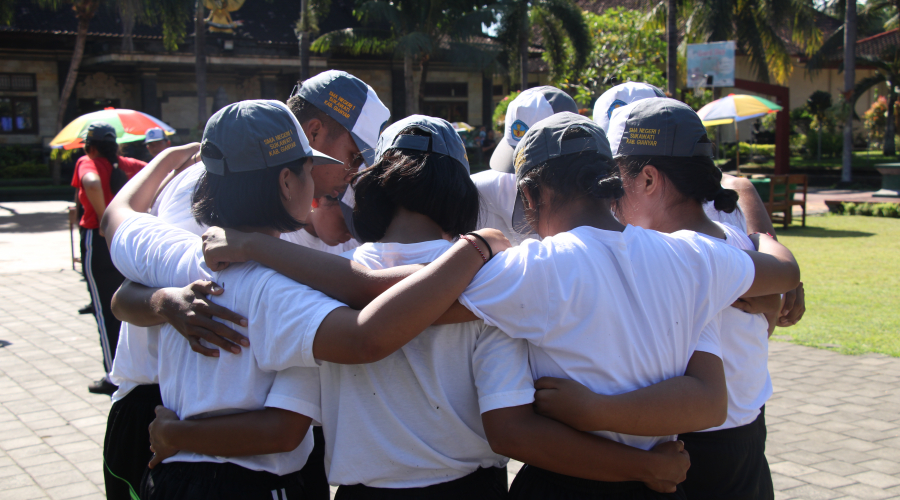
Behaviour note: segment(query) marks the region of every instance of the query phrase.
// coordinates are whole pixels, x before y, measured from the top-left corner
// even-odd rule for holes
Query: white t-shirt
[[[121,326],[116,355],[110,375],[111,381],[119,387],[112,397],[113,402],[120,400],[138,385],[158,384],[158,341],[160,326],[140,327],[123,322]],[[159,217],[163,221],[200,236],[205,232],[207,227],[196,222],[192,213],[192,196],[197,183],[206,169],[201,162],[189,167],[166,185],[153,204],[150,213]],[[332,248],[303,229],[291,233],[282,233],[281,239],[310,248],[338,255],[360,245],[354,239]]]
[[[325,461],[329,482],[334,485],[362,484],[382,488],[407,488],[427,486],[457,479],[475,471],[479,467],[503,467],[509,459],[493,452],[486,439],[481,418],[482,413],[501,408],[530,404],[534,401],[533,380],[528,368],[527,344],[479,321],[430,327],[396,352],[376,363],[360,365],[321,364],[323,429],[326,443]],[[432,262],[452,246],[445,239],[412,244],[368,243],[344,255],[369,268],[380,269],[409,264]]]
[[[726,223],[739,229],[746,234],[747,230],[745,217],[739,207],[735,209],[732,213],[721,212],[715,209],[713,201],[703,203],[703,207],[706,214],[712,221],[714,221]]]
[[[512,215],[514,210],[517,191],[515,175],[489,169],[470,176],[479,191],[480,207],[477,229],[490,228],[500,230],[514,246],[521,244],[526,239],[531,238],[538,239],[537,234],[524,235],[517,233],[512,227]]]
[[[312,343],[319,326],[326,316],[343,304],[254,262],[233,265],[218,273],[211,272],[204,263],[200,238],[193,234],[173,227],[148,214],[135,214],[122,223],[114,235],[110,250],[113,262],[126,278],[151,287],[184,286],[198,279],[214,280],[226,290],[224,294],[211,300],[247,318],[250,326],[246,328],[232,323],[227,325],[249,338],[250,348],[237,355],[222,351],[218,359],[201,356],[192,351],[187,341],[169,325],[163,325],[159,340],[159,382],[164,405],[177,413],[181,419],[198,418],[257,410],[267,406],[281,408],[321,420],[318,372],[312,353]],[[300,470],[313,447],[309,432],[302,444],[292,452],[256,456],[227,458],[180,452],[166,461],[199,462],[230,462],[252,470],[263,470],[280,475]]]
[[[110,375],[111,381],[119,387],[112,397],[113,402],[120,400],[138,385],[158,384],[157,350],[160,326],[140,327],[122,321],[115,357]],[[204,171],[203,163],[198,163],[187,168],[165,186],[151,208],[150,213],[157,216],[163,221],[198,235],[202,235],[206,228],[195,221],[191,211],[191,198],[195,185]]]
[[[766,403],[773,393],[772,382],[767,368],[768,354],[768,323],[764,314],[749,314],[732,307],[727,307],[720,313],[721,323],[721,347],[728,392],[728,414],[725,424],[706,430],[709,431],[739,427],[753,422],[760,413],[760,408]],[[717,223],[726,233],[726,244],[742,250],[755,250],[754,245],[744,231],[727,224]]]
[[[344,243],[333,246],[326,245],[320,238],[314,236],[304,229],[293,232],[281,234],[281,239],[285,240],[298,245],[332,254],[339,255],[343,253],[354,249],[360,246],[359,242],[352,238]]]
[[[459,300],[475,314],[513,337],[529,340],[529,356],[533,377],[552,376],[576,380],[596,393],[614,395],[628,392],[684,374],[688,361],[700,342],[701,331],[751,286],[756,271],[751,259],[745,253],[684,230],[668,235],[628,225],[623,232],[606,231],[590,227],[579,227],[539,241],[529,240],[496,256],[481,269]],[[628,445],[646,450],[675,436],[641,437],[602,431],[597,434]]]

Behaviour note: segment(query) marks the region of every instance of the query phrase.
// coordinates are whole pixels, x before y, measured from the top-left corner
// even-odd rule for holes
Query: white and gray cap
[[[230,104],[215,113],[206,124],[201,142],[201,155],[206,171],[211,174],[224,175],[275,167],[308,157],[312,158],[314,165],[327,164],[341,164],[342,162],[311,148],[297,120],[284,103],[272,100],[249,100]]]
[[[374,165],[374,153],[378,138],[390,118],[390,112],[371,87],[358,78],[343,71],[328,70],[306,80],[299,84],[292,95],[296,95],[314,105],[349,131],[362,156],[367,166]]]
[[[463,141],[451,124],[444,119],[421,115],[412,115],[398,121],[386,128],[379,138],[374,157],[374,162],[378,163],[387,151],[399,149],[436,153],[447,156],[455,161],[468,175],[470,168]],[[352,214],[355,204],[355,194],[351,185],[342,197],[340,206],[347,226],[354,238],[359,239],[353,222]],[[427,132],[429,136],[410,135],[401,133],[410,128],[414,128]]]
[[[610,169],[615,168],[608,140],[604,131],[599,125],[588,118],[574,113],[564,112],[552,115],[534,124],[516,147],[514,167],[517,181],[522,180],[528,172],[550,160],[568,155],[591,151],[597,153],[607,162]],[[517,196],[512,218],[512,226],[515,231],[525,235],[532,232],[524,216],[524,205],[520,191]],[[565,138],[566,133],[573,129],[578,129],[586,133],[583,137]]]
[[[619,108],[627,105],[639,100],[650,98],[666,97],[662,90],[650,84],[638,82],[627,82],[613,87],[602,94],[595,103],[593,111],[593,120],[599,124],[604,131],[608,131],[609,121],[614,111]]]
[[[701,156],[712,157],[714,153],[714,145],[710,141],[700,118],[689,106],[678,100],[667,98],[641,100],[615,110],[609,124],[608,137],[613,157],[637,155],[687,157]]]
[[[510,103],[507,109],[504,127],[504,136],[498,143],[490,160],[491,169],[506,173],[514,173],[513,158],[513,152],[530,127],[539,121],[556,113],[565,112],[578,113],[578,107],[574,100],[567,94],[558,88],[550,86],[542,86],[528,89],[523,92]]]

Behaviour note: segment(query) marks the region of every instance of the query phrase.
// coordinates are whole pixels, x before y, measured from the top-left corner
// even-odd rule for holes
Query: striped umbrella
[[[731,94],[723,98],[714,101],[701,108],[697,113],[703,122],[705,127],[727,124],[761,117],[782,110],[782,107],[764,98],[748,95],[739,95]]]
[[[84,139],[89,125],[97,121],[109,124],[116,130],[118,144],[142,140],[147,129],[159,127],[168,135],[173,135],[175,130],[164,122],[150,115],[137,111],[126,109],[107,108],[103,110],[94,112],[83,115],[74,120],[64,127],[50,143],[50,148],[62,148],[68,150],[84,147]]]

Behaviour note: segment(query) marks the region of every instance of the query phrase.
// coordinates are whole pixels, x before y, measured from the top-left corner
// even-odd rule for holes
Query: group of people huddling
[[[777,242],[759,199],[739,197],[713,162],[714,147],[695,111],[648,85],[629,82],[600,97],[598,121],[578,115],[574,100],[553,86],[528,89],[512,102],[490,170],[471,176],[463,142],[448,122],[418,114],[394,121],[371,87],[345,72],[327,71],[299,84],[287,102],[261,100],[237,102],[218,111],[205,126],[202,143],[168,149],[131,178],[106,209],[101,225],[113,261],[126,279],[111,306],[123,323],[111,376],[117,385],[103,452],[109,498],[176,499],[328,499],[328,484],[337,485],[337,499],[651,499],[772,499],[773,487],[766,459],[763,407],[773,391],[767,369],[767,339],[774,325],[794,323],[803,305],[783,306],[782,294],[798,294],[800,271],[791,253]],[[508,486],[506,464],[511,457],[526,464]]]

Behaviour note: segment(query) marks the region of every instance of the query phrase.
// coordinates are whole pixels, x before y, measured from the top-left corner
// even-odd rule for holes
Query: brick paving
[[[36,499],[103,498],[102,449],[109,398],[88,393],[85,386],[102,373],[101,353],[93,317],[77,315],[77,309],[88,302],[86,286],[69,266],[68,231],[60,231],[61,223],[51,223],[38,237],[13,223],[0,209],[0,449],[0,500]],[[768,427],[767,453],[773,474],[777,499],[867,499],[900,498],[900,359],[874,354],[851,356],[780,342],[770,343],[770,368],[776,392],[766,408]],[[54,204],[46,206],[49,221],[65,216]],[[26,204],[2,204],[22,214],[37,208]],[[510,479],[521,464],[510,463]]]

